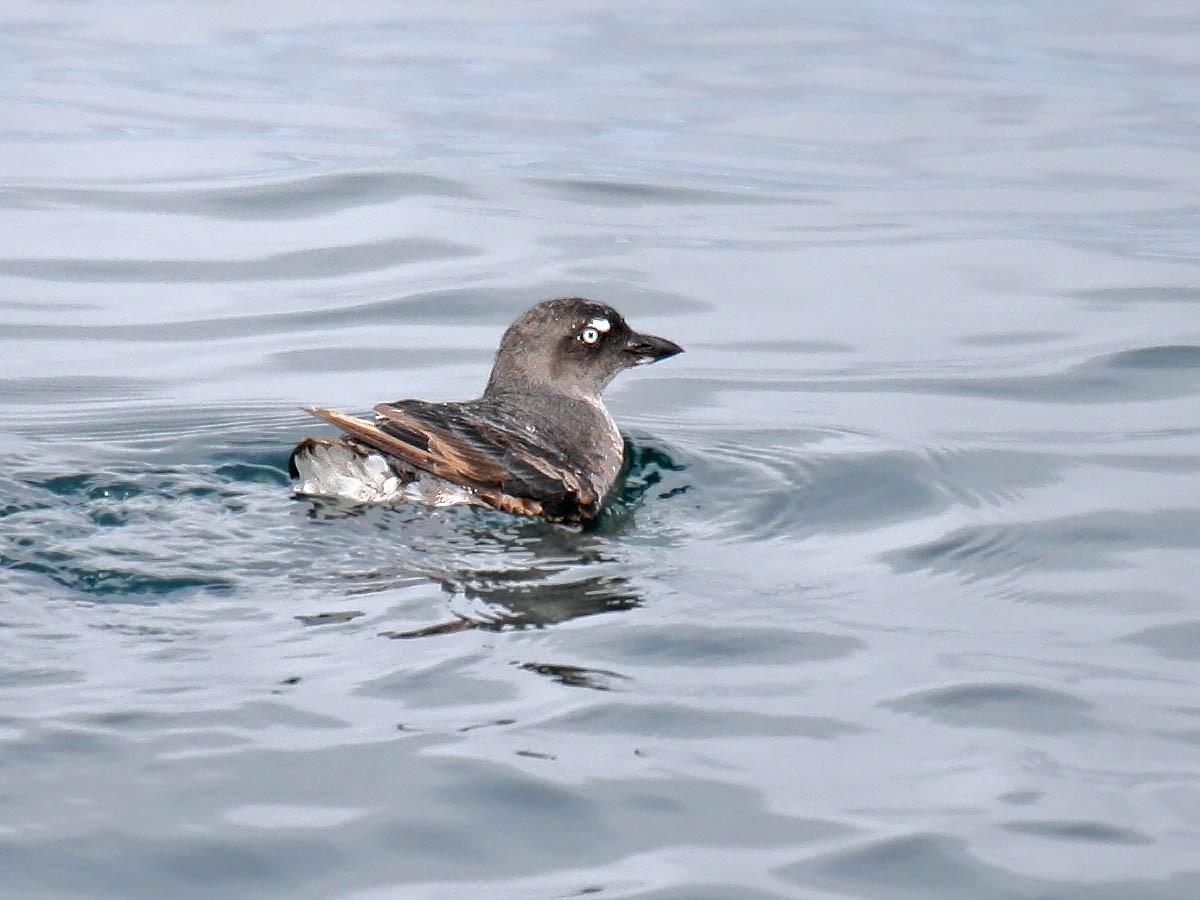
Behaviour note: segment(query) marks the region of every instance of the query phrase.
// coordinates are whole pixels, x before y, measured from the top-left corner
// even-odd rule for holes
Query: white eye
[[[580,332],[579,339],[586,344],[594,344],[600,339],[600,332],[594,327],[589,325]]]

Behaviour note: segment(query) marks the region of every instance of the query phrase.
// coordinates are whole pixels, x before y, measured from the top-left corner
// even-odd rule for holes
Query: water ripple
[[[959,528],[933,541],[889,552],[883,557],[898,573],[924,570],[955,573],[967,581],[982,578],[1011,577],[1024,570],[1081,571],[1118,568],[1130,550],[1170,547],[1185,549],[1200,548],[1200,512],[1189,509],[1164,509],[1152,512],[1104,510],[1040,521],[1009,522]]]
[[[159,450],[150,466],[134,452],[128,461],[112,460],[104,469],[48,476],[45,461],[13,459],[0,512],[0,567],[45,578],[84,596],[111,599],[164,597],[197,590],[227,592],[282,578],[306,582],[311,593],[331,589],[350,597],[422,583],[449,596],[451,613],[471,627],[500,629],[553,624],[586,615],[632,609],[642,604],[642,588],[616,565],[622,550],[613,540],[629,527],[629,519],[643,504],[658,502],[660,473],[674,465],[659,449],[629,444],[630,464],[623,488],[600,523],[580,530],[478,509],[371,508],[291,499],[286,468],[287,439],[269,443],[259,434],[237,437],[222,427],[220,452],[195,453],[201,437],[172,436],[181,463],[171,464]],[[308,622],[346,620],[346,610],[307,612]],[[306,560],[295,555],[297,545],[321,550]],[[245,557],[246,546],[255,546],[253,557]]]
[[[651,184],[589,179],[531,179],[530,183],[544,188],[563,199],[584,204],[620,207],[659,205],[679,206],[700,205],[716,205],[787,204],[791,206],[808,203],[816,204],[820,201],[806,201],[771,193],[755,194],[668,186],[660,183]]]
[[[988,862],[971,852],[967,842],[959,836],[921,833],[854,842],[851,847],[826,853],[782,869],[782,876],[808,890],[831,891],[840,896],[873,897],[882,900],[962,900],[1008,900],[1039,897],[1088,897],[1103,900],[1128,900],[1132,898],[1163,900],[1192,896],[1200,885],[1200,876],[1185,872],[1164,878],[1142,875],[1106,880],[1101,876],[1083,881],[1036,877]],[[1109,853],[1122,843],[1141,844],[1139,832],[1122,829],[1115,832],[1133,839],[1106,844]]]
[[[339,4],[55,4],[16,0],[6,6],[0,118],[0,419],[0,892],[23,897],[511,897],[1191,900],[1200,895],[1200,703],[1196,698],[1200,345],[1197,264],[1196,4],[879,3]],[[613,413],[630,431],[624,484],[597,522],[573,529],[477,509],[352,508],[291,498],[284,465],[308,401],[354,406],[401,394],[463,396],[482,381],[498,333],[537,297],[597,295],[688,348],[687,356],[614,385]]]
[[[915,692],[885,703],[890,709],[936,720],[954,727],[991,728],[1026,732],[1061,733],[1096,729],[1099,725],[1087,714],[1092,704],[1061,691],[1013,683],[968,683]]]
[[[1035,375],[1010,375],[992,374],[985,377],[890,377],[866,380],[853,378],[836,381],[816,380],[806,382],[809,388],[833,392],[877,392],[974,397],[1062,405],[1085,403],[1145,402],[1192,396],[1200,391],[1200,346],[1188,344],[1165,344],[1137,348],[1099,355],[1067,367],[1061,371]]]
[[[423,261],[457,259],[478,254],[478,249],[466,245],[428,238],[392,238],[369,242],[337,246],[325,246],[267,255],[252,259],[136,259],[120,260],[108,258],[0,258],[0,273],[31,279],[71,283],[117,282],[122,283],[223,283],[227,282],[324,279],[382,270]]]
[[[1142,645],[1167,658],[1200,663],[1200,621],[1190,620],[1149,627],[1123,638],[1127,642]]]
[[[166,187],[150,190],[133,190],[110,187],[80,188],[26,186],[0,189],[0,207],[19,209],[61,207],[172,215],[194,215],[230,221],[247,220],[275,221],[321,215],[362,206],[387,203],[409,197],[423,196],[467,198],[474,194],[464,183],[420,173],[371,171],[306,175],[258,184],[242,183],[235,186],[195,188]]]
[[[862,530],[931,515],[946,507],[951,501],[939,487],[940,473],[919,453],[884,448],[841,452],[765,443],[748,434],[740,443],[721,442],[701,448],[693,444],[681,444],[675,454],[686,473],[675,477],[672,496],[680,495],[685,505],[695,510],[693,528],[729,540],[751,542]],[[828,432],[830,443],[840,437]]]
[[[1005,823],[1002,827],[1011,832],[1038,836],[1054,840],[1076,842],[1088,844],[1140,845],[1153,843],[1151,838],[1134,830],[1110,825],[1101,822],[1036,820]]]

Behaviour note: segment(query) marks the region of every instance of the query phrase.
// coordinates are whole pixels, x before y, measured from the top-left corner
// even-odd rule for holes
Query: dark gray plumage
[[[433,505],[468,503],[559,521],[581,521],[595,516],[615,482],[622,462],[623,440],[600,395],[617,373],[634,365],[649,363],[683,352],[677,344],[662,338],[635,333],[616,310],[595,301],[574,297],[543,301],[520,316],[503,334],[486,390],[477,400],[444,403],[404,400],[377,405],[373,421],[314,407],[307,411],[342,428],[346,435],[340,440],[308,438],[295,447],[289,465],[299,494],[342,497],[363,502],[413,501]]]

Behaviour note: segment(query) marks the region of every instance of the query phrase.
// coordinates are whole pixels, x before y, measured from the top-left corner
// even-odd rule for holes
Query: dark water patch
[[[31,301],[8,298],[0,298],[0,309],[27,312],[45,313],[50,309],[62,313],[70,313],[85,312],[95,308],[90,304],[65,302],[58,300],[51,305],[45,301]]]
[[[475,627],[490,630],[503,630],[546,626],[596,614],[629,610],[642,605],[643,599],[630,580],[620,575],[568,576],[566,580],[535,570],[527,573],[454,572],[443,577],[443,588],[472,602],[472,612],[459,615]]]
[[[951,498],[938,486],[940,475],[921,454],[890,450],[835,453],[767,444],[749,435],[739,442],[688,448],[676,456],[686,469],[685,479],[679,479],[678,487],[691,486],[681,501],[688,509],[695,530],[732,541],[747,542],[852,532],[932,515],[950,506]]]
[[[387,324],[412,320],[402,297],[332,308],[298,309],[287,312],[162,322],[98,325],[75,325],[0,323],[0,336],[26,339],[49,340],[110,340],[126,342],[197,342],[274,334],[316,331],[363,324]]]
[[[562,685],[572,687],[582,687],[600,691],[608,691],[619,690],[629,681],[628,677],[612,671],[558,663],[535,662],[517,663],[521,669],[545,676]]]
[[[890,451],[852,455],[822,455],[803,460],[803,477],[798,494],[789,502],[782,497],[764,498],[750,510],[751,516],[761,519],[763,530],[750,529],[749,534],[793,533],[797,522],[805,522],[808,528],[852,529],[908,520],[932,514],[945,506],[945,500],[932,488],[927,466],[912,454]]]
[[[1136,831],[1105,824],[1101,822],[1040,820],[1004,823],[1001,827],[1014,833],[1027,834],[1055,840],[1092,844],[1106,844],[1131,846],[1152,844],[1154,840]]]
[[[513,755],[523,758],[551,761],[555,761],[559,758],[553,754],[529,750],[516,750]]]
[[[686,462],[677,450],[665,442],[642,434],[632,435],[625,433],[624,438],[624,455],[622,468],[612,493],[597,518],[583,525],[583,532],[608,536],[618,536],[636,530],[636,511],[645,504],[655,504],[679,498],[692,490]]]
[[[99,527],[117,527],[129,523],[130,519],[129,515],[124,511],[116,509],[97,509],[88,513],[90,520]]]
[[[52,500],[38,498],[29,495],[19,487],[13,488],[14,483],[7,479],[0,479],[0,483],[4,488],[4,493],[10,493],[9,497],[0,497],[0,519],[46,509],[54,505]],[[25,496],[11,496],[19,491]],[[22,538],[13,538],[19,542]]]
[[[0,518],[0,568],[36,575],[73,592],[97,598],[148,601],[197,591],[227,593],[262,565],[262,560],[241,560],[246,551],[235,546],[253,526],[244,517],[251,508],[265,504],[281,511],[286,503],[286,475],[281,471],[282,458],[265,465],[250,455],[250,461],[230,463],[189,459],[177,467],[124,462],[97,472],[93,463],[67,463],[49,468],[76,469],[66,474],[46,476],[46,456],[29,461],[12,460],[10,485],[14,495]],[[261,521],[265,534],[280,527],[279,522]],[[228,548],[228,557],[222,555],[221,546]],[[269,501],[267,491],[278,495]]]
[[[84,677],[80,671],[54,668],[30,668],[12,669],[0,667],[0,690],[16,687],[23,689],[32,689],[53,685],[76,684],[84,681]]]
[[[43,576],[65,588],[100,598],[120,597],[131,599],[138,597],[161,597],[194,590],[205,590],[226,593],[234,589],[232,581],[213,576],[181,575],[152,575],[139,572],[112,568],[93,568],[77,564],[69,554],[44,552],[35,555],[33,559],[0,553],[0,567]]]
[[[1200,289],[1192,287],[1174,286],[1145,285],[1119,288],[1101,288],[1080,290],[1067,293],[1067,297],[1106,306],[1111,305],[1144,304],[1152,303],[1187,304],[1200,303]]]
[[[353,691],[353,695],[365,698],[381,698],[402,701],[406,708],[417,710],[439,710],[443,712],[464,707],[510,703],[516,698],[516,688],[512,684],[478,676],[472,670],[477,659],[464,653],[444,661],[418,669],[408,665],[392,672],[363,680]]]
[[[1057,590],[1023,589],[1017,594],[1009,594],[1010,598],[1024,605],[1042,605],[1083,612],[1106,609],[1120,614],[1153,615],[1178,609],[1178,599],[1166,591],[1158,591],[1144,588],[1128,589],[1112,588],[1084,585],[1074,590]]]
[[[28,725],[21,735],[7,739],[4,744],[4,753],[0,755],[0,769],[17,767],[56,759],[62,762],[88,760],[90,764],[98,764],[103,760],[119,755],[116,743],[104,734],[53,725],[42,725],[32,726]]]
[[[987,379],[949,379],[924,385],[909,384],[908,388],[932,392],[1048,403],[1103,403],[1159,400],[1188,396],[1200,389],[1200,379],[1191,375],[1179,376],[1196,368],[1196,354],[1200,354],[1200,347],[1153,347],[1121,352],[1098,357],[1070,368],[1060,374],[1020,377],[995,377]],[[1171,378],[1159,377],[1159,373],[1171,373]]]
[[[1088,460],[1110,468],[1144,472],[1175,474],[1185,474],[1200,473],[1200,454],[1176,455],[1131,453],[1095,453],[1088,456]],[[1168,433],[1161,433],[1162,437],[1170,437]]]
[[[235,707],[210,709],[200,706],[167,711],[128,707],[72,717],[70,721],[80,727],[78,733],[91,734],[101,732],[131,740],[144,741],[148,737],[161,744],[185,746],[196,738],[206,747],[247,746],[246,735],[282,727],[321,731],[335,731],[345,727],[345,721],[335,716],[309,711],[277,700],[248,699]],[[267,682],[273,686],[298,684],[300,678],[285,678]]]
[[[536,178],[527,179],[527,183],[543,188],[561,199],[590,206],[622,207],[667,206],[758,205],[820,205],[827,202],[781,196],[777,194],[739,192],[669,186],[658,184],[589,179],[554,179]]]
[[[77,721],[85,727],[121,732],[146,732],[164,730],[179,726],[186,717],[178,715],[140,709],[127,708],[110,710],[78,716]]]
[[[516,719],[504,718],[506,719],[497,719],[463,726],[457,729],[458,733],[463,734],[482,729],[497,728],[504,728],[516,724]]]
[[[619,637],[605,646],[614,657],[633,664],[643,665],[730,666],[783,666],[831,660],[850,656],[865,649],[867,645],[858,638],[830,633],[760,628],[676,623],[670,630],[658,629],[625,628]]]
[[[1077,697],[1058,691],[1013,683],[971,683],[915,692],[880,705],[897,711],[919,716],[957,727],[1001,729],[1009,731],[1056,734],[1095,729],[1097,724],[1087,714],[1092,705]]]
[[[719,875],[707,876],[698,873],[690,877],[686,886],[655,888],[635,893],[626,893],[627,900],[729,900],[733,898],[740,900],[786,900],[791,896],[773,892],[769,893],[747,885],[743,882],[722,881]],[[593,892],[603,897],[608,890],[605,886],[589,890],[580,890],[577,896],[584,897]],[[620,891],[621,887],[614,887],[613,892]]]
[[[1067,458],[1046,453],[982,447],[931,448],[927,451],[930,462],[936,469],[933,484],[954,499],[956,503],[973,508],[1002,505],[1058,480],[1071,463]]]
[[[87,501],[106,499],[117,501],[125,501],[145,494],[146,488],[132,481],[114,480],[112,476],[89,474],[71,474],[58,476],[43,480],[30,480],[30,486],[37,488],[41,488],[57,496]]]
[[[295,615],[295,619],[305,625],[312,626],[334,624],[342,624],[364,615],[363,611],[355,610],[338,611]]]
[[[235,837],[216,838],[199,835],[140,835],[134,840],[126,830],[104,825],[90,829],[85,835],[39,839],[21,838],[0,842],[0,861],[8,883],[23,897],[87,897],[93,900],[168,897],[189,900],[212,897],[214,892],[260,896],[300,896],[331,867],[343,861],[339,848],[328,840],[284,832],[272,835],[241,828]]]
[[[16,378],[0,378],[0,405],[17,405],[47,403],[67,405],[76,410],[79,405],[98,400],[108,401],[119,400],[131,402],[156,396],[167,388],[162,379],[149,380],[99,376],[80,377],[72,376],[35,376]],[[0,333],[7,327],[17,327],[0,324]]]
[[[84,188],[23,186],[0,190],[0,208],[79,208],[168,215],[193,215],[230,221],[249,220],[274,221],[315,216],[363,206],[387,203],[409,197],[425,196],[463,198],[473,196],[465,184],[420,173],[392,172],[349,172],[298,177],[276,182],[201,189],[159,187],[154,189],[132,190],[110,187]]]
[[[223,467],[217,471],[235,481],[244,480],[256,483],[260,480],[257,473],[248,479],[238,478],[244,467],[248,470],[266,469],[286,475],[292,444],[283,424],[291,418],[281,413],[281,423],[267,423],[261,428],[224,434],[219,445],[204,447],[200,458],[194,461],[199,464],[216,463],[234,467],[226,471]],[[252,412],[247,418],[257,425],[258,416]],[[244,423],[238,423],[237,427],[245,429]]]
[[[1022,791],[1013,791],[1000,795],[997,799],[1015,806],[1030,806],[1035,804],[1041,800],[1044,796],[1043,792],[1031,790],[1024,790]]]
[[[1107,365],[1112,368],[1121,369],[1164,371],[1183,370],[1200,368],[1200,346],[1188,345],[1164,345],[1119,352],[1107,357]]]
[[[1184,871],[1159,879],[1129,879],[1117,881],[1041,879],[996,867],[973,856],[960,838],[933,834],[916,834],[861,843],[848,849],[834,851],[779,870],[777,874],[806,889],[875,900],[1062,900],[1180,900],[1200,893],[1200,873]]]
[[[1127,554],[1138,549],[1200,548],[1200,510],[1170,509],[1151,512],[1103,511],[1037,522],[997,524],[957,529],[936,540],[915,546],[885,553],[882,558],[898,572],[927,571],[956,574],[965,581],[1005,577],[1033,568],[1072,571],[1119,568]]]
[[[1188,746],[1200,748],[1200,729],[1183,729],[1181,730],[1164,730],[1156,732],[1157,735],[1167,740],[1176,741]]]
[[[943,377],[920,378],[849,379],[834,381],[809,379],[803,382],[804,389],[829,392],[926,394],[1056,404],[1099,404],[1164,400],[1191,396],[1200,390],[1200,347],[1189,345],[1165,345],[1136,349],[1098,356],[1055,373],[1019,376],[994,375],[984,378]],[[799,390],[802,382],[785,382],[767,389]]]
[[[214,474],[217,478],[224,479],[234,483],[265,484],[280,486],[290,485],[290,478],[282,462],[284,458],[281,456],[271,464],[253,463],[249,462],[229,463],[214,468]]]
[[[1200,621],[1181,621],[1175,623],[1150,627],[1124,637],[1124,641],[1144,646],[1165,658],[1196,662],[1200,662]]]
[[[351,347],[313,348],[272,353],[266,357],[268,368],[294,372],[389,371],[419,370],[476,363],[484,367],[492,360],[493,353],[485,350],[445,347],[418,348],[410,347]]]
[[[21,420],[20,431],[43,459],[69,470],[96,471],[137,465],[141,471],[173,467],[200,466],[211,460],[236,461],[244,449],[254,461],[274,458],[271,453],[286,455],[300,436],[300,423],[311,420],[296,406],[269,401],[243,401],[232,406],[225,403],[208,406],[187,401],[160,402],[156,405],[122,410],[119,404],[98,404],[95,409],[55,406],[32,409]],[[27,458],[32,455],[26,447],[21,454]]]
[[[266,731],[279,727],[289,727],[306,730],[337,731],[346,727],[347,721],[338,715],[309,711],[282,700],[262,700],[252,699],[241,703],[232,708],[213,711],[195,710],[180,717],[183,722],[189,721],[219,730],[232,729],[236,731]]]
[[[479,250],[465,245],[427,238],[392,238],[366,243],[292,251],[248,259],[180,259],[176,260],[146,259],[127,260],[50,257],[42,259],[0,258],[0,273],[24,278],[71,283],[209,283],[325,279],[346,275],[377,271],[420,262],[463,258],[477,254]],[[8,325],[0,334],[36,337],[46,329],[62,326]]]
[[[964,346],[985,347],[999,347],[1032,345],[1046,343],[1064,339],[1069,337],[1069,333],[1054,331],[1023,330],[976,334],[959,337],[956,342]]]
[[[390,639],[403,640],[432,637],[459,633],[480,627],[479,623],[467,617],[458,617],[454,619],[445,620],[428,625],[406,629],[394,629],[379,632],[379,636]]]
[[[1023,538],[1020,532],[1008,526],[985,526],[957,530],[941,538],[918,546],[885,553],[882,558],[897,572],[902,574],[924,570],[955,574],[967,583],[984,578],[1010,577],[1038,563],[1044,550],[1040,545]],[[1072,553],[1065,560],[1090,568],[1090,561],[1078,560]]]
[[[851,892],[853,896],[868,896],[873,899],[953,897],[957,900],[968,897],[974,900],[1012,900],[1023,895],[1015,888],[1026,883],[1025,879],[1016,878],[972,859],[959,839],[920,834],[875,841],[821,856],[809,861],[781,869],[778,874],[806,887]]]
[[[540,841],[563,828],[573,832],[567,852],[587,854],[598,834],[608,836],[602,846],[612,848],[619,821],[622,840],[630,849],[661,845],[663,835],[672,835],[671,843],[720,846],[769,847],[799,846],[848,832],[845,827],[821,820],[781,815],[766,808],[761,797],[738,786],[677,775],[668,779],[599,779],[579,789],[538,781],[523,773],[510,773],[490,765],[454,766],[456,778],[438,788],[445,802],[439,818],[448,813],[466,820],[502,808],[531,831],[508,837],[490,849],[497,853],[512,841]],[[737,827],[730,827],[730,810],[737,810]],[[592,823],[587,829],[577,828],[580,822]],[[513,845],[518,860],[523,853]]]
[[[580,735],[624,735],[687,740],[720,737],[758,736],[763,737],[801,737],[819,740],[831,740],[850,734],[861,733],[864,729],[849,722],[826,717],[798,715],[775,715],[741,710],[715,709],[710,706],[691,707],[676,703],[633,703],[611,702],[590,706],[541,723],[539,727]]]

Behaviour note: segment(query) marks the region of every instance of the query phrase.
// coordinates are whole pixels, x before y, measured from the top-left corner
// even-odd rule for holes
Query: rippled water
[[[0,894],[13,897],[559,898],[1181,898],[1200,897],[1200,277],[1200,58],[1192,3],[857,3],[445,5],[9,4],[0,81],[0,707]],[[616,382],[609,405],[627,431],[628,477],[610,510],[587,529],[557,527],[478,510],[354,509],[290,498],[285,458],[298,437],[329,430],[298,410],[305,403],[357,410],[400,395],[451,400],[479,393],[501,329],[532,301],[565,292],[600,297],[689,353]]]

